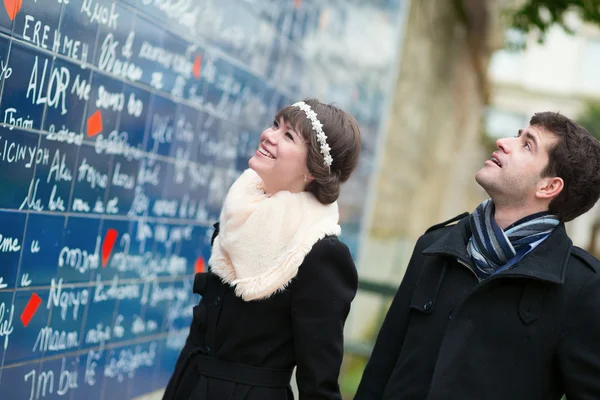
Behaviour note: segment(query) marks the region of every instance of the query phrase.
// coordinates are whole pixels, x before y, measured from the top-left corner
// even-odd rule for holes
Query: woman
[[[250,400],[293,400],[289,382],[295,365],[300,399],[341,399],[337,380],[343,355],[343,327],[357,288],[357,273],[348,248],[336,238],[340,233],[337,201],[341,184],[347,180],[357,164],[360,151],[360,133],[357,123],[351,116],[335,107],[310,99],[284,108],[276,116],[272,126],[261,134],[259,149],[249,161],[249,167],[232,186],[227,196],[214,234],[209,273],[196,274],[193,291],[203,297],[196,307],[190,331],[163,399]]]

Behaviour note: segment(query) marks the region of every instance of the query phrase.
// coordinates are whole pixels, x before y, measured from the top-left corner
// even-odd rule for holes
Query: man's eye
[[[274,119],[272,126],[273,128],[278,129],[279,125],[277,121],[275,120]]]
[[[527,149],[527,150],[531,151],[531,147],[529,143],[526,143],[525,146]]]

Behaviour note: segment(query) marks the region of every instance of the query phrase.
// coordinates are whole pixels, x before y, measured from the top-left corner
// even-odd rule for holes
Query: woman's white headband
[[[330,154],[331,147],[326,142],[327,137],[322,130],[323,124],[318,120],[317,115],[307,103],[302,101],[292,104],[304,111],[308,119],[311,121],[313,130],[317,133],[317,139],[320,145],[320,151],[324,159],[324,163],[330,170],[333,160]]]

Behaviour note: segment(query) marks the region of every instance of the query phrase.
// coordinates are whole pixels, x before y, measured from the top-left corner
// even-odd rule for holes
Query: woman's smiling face
[[[287,191],[295,193],[304,191],[309,174],[307,163],[307,156],[308,146],[302,135],[290,126],[284,119],[280,117],[279,121],[274,121],[272,126],[261,133],[259,147],[249,162],[249,167],[255,171],[261,178],[268,194],[274,194],[280,191]]]

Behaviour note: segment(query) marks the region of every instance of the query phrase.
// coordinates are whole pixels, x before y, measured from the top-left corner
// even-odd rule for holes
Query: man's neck
[[[548,211],[547,207],[540,206],[536,207],[517,206],[519,207],[501,206],[495,205],[495,211],[494,218],[497,224],[500,228],[504,230],[509,226],[523,218],[536,213],[541,212]]]

